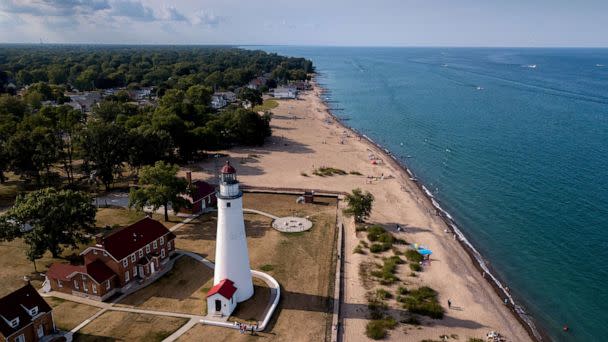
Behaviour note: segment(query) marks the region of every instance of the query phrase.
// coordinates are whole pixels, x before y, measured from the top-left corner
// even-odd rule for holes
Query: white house
[[[213,96],[212,94],[211,107],[215,109],[220,109],[226,106],[227,106],[227,101],[223,96],[214,94]]]
[[[274,91],[274,96],[275,98],[284,99],[295,99],[297,96],[297,89],[294,87],[277,87]]]
[[[235,296],[237,289],[232,281],[228,279],[223,279],[223,280],[211,288],[207,294],[207,310],[209,315],[225,317],[229,317],[236,307],[237,302]]]

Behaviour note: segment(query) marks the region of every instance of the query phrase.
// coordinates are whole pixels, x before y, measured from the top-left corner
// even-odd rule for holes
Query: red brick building
[[[190,195],[184,195],[183,197],[187,199],[190,203],[189,208],[182,209],[181,212],[189,214],[197,214],[202,212],[205,208],[214,207],[217,205],[216,192],[216,186],[203,181],[202,180],[192,181],[191,172],[187,172],[186,177],[190,191]]]
[[[33,341],[40,341],[46,336],[54,334],[56,330],[53,320],[52,309],[31,285],[27,285],[0,299],[0,341],[18,342]]]
[[[84,265],[79,266],[55,263],[49,269],[46,274],[48,284],[52,290],[78,295],[101,301],[124,289],[128,289],[134,281],[144,279],[164,268],[175,249],[174,243],[175,235],[168,230],[163,224],[150,218],[145,218],[133,224],[103,237],[98,238],[95,245],[88,248],[80,254],[84,256]]]

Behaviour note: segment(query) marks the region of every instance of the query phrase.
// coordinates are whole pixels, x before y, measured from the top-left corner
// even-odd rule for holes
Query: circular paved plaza
[[[273,228],[279,231],[287,233],[300,232],[309,230],[312,226],[312,222],[306,218],[294,217],[282,217],[274,220],[272,224]]]

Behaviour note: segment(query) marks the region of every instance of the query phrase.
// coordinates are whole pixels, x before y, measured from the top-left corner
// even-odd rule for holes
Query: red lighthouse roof
[[[231,299],[237,289],[238,288],[234,287],[234,282],[228,279],[224,279],[210,289],[207,294],[207,297],[209,297],[217,293],[218,293],[227,299]]]
[[[235,168],[231,166],[229,161],[226,161],[226,163],[222,168],[220,172],[223,174],[235,174],[236,172]]]

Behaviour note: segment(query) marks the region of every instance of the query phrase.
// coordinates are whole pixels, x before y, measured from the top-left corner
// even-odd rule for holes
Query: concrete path
[[[253,209],[251,209],[243,208],[243,212],[246,213],[252,213],[257,214],[268,217],[274,220],[280,218],[269,213]]]
[[[188,331],[201,321],[199,319],[191,318],[187,323],[182,326],[172,334],[163,340],[162,342],[169,342],[177,340],[177,339]]]

